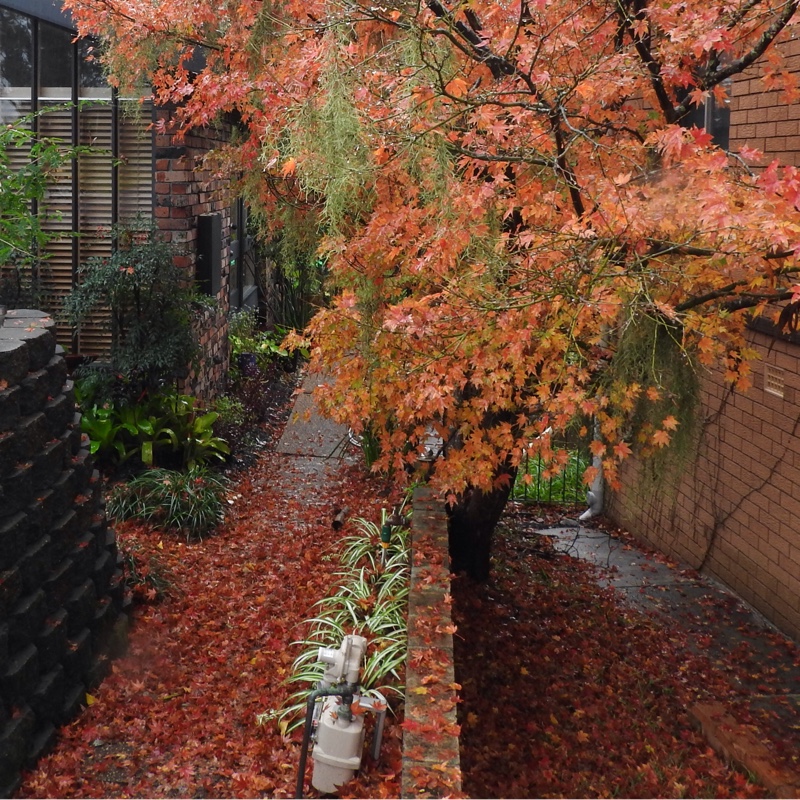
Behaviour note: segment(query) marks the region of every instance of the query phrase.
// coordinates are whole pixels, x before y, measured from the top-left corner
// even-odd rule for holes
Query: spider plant
[[[360,685],[365,694],[376,693],[386,696],[404,697],[403,670],[407,648],[407,607],[409,575],[409,551],[408,530],[405,524],[392,526],[389,548],[381,547],[381,528],[388,522],[385,509],[380,524],[357,518],[358,534],[345,538],[339,559],[343,570],[337,572],[332,594],[316,603],[317,615],[306,621],[309,630],[305,639],[294,643],[302,648],[294,663],[287,684],[302,684],[301,688],[290,695],[283,707],[258,715],[259,724],[276,719],[282,732],[286,733],[302,723],[309,689],[322,678],[324,667],[318,660],[318,648],[333,646],[349,633],[361,634],[370,640]]]

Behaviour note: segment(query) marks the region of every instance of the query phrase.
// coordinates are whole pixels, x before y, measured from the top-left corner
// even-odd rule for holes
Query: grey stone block
[[[72,402],[63,394],[57,394],[46,401],[42,407],[43,412],[46,418],[49,432],[52,438],[63,438],[65,430],[71,433],[70,425],[74,414],[74,406]]]
[[[32,711],[28,706],[23,706],[12,719],[7,722],[0,733],[0,785],[13,784],[17,781],[17,773],[24,764],[35,729],[36,723],[35,717]],[[13,795],[4,795],[9,797]]]
[[[95,583],[98,595],[106,594],[110,586],[111,580],[116,568],[115,559],[110,552],[106,551],[95,559],[95,563],[92,577]]]
[[[55,338],[52,332],[46,328],[33,324],[19,325],[9,324],[8,318],[0,331],[0,346],[3,342],[24,343],[27,349],[29,362],[28,371],[38,371],[47,365],[55,353]],[[16,382],[23,376],[19,376],[14,382],[9,379],[9,383]]]
[[[52,570],[52,556],[53,550],[51,537],[46,534],[41,536],[25,550],[18,563],[19,569],[22,575],[24,592],[32,592],[42,586]]]
[[[30,415],[42,410],[47,401],[49,393],[49,374],[45,368],[29,373],[19,384],[21,390],[20,407],[22,415]]]
[[[34,766],[36,762],[50,751],[54,745],[57,739],[57,731],[55,725],[51,722],[45,722],[33,736],[29,750],[25,762],[25,766],[30,768]]]
[[[34,459],[34,491],[39,492],[52,485],[58,478],[64,467],[67,451],[66,443],[58,438],[45,445]]]
[[[33,484],[33,462],[26,462],[20,465],[12,472],[3,478],[4,500],[4,509],[7,514],[13,514],[23,509],[31,503],[34,497]]]
[[[10,612],[9,619],[9,641],[12,649],[22,649],[32,643],[40,631],[47,616],[48,607],[45,593],[41,588],[34,592],[23,596]]]
[[[71,508],[67,513],[58,518],[54,523],[51,529],[51,535],[55,545],[57,558],[67,555],[72,550],[74,543],[79,531],[77,527],[77,516]]]
[[[47,720],[53,721],[59,718],[64,701],[67,682],[65,671],[61,665],[57,665],[42,676],[33,691],[29,699],[29,704],[40,722]]]
[[[18,384],[29,372],[30,361],[28,349],[24,342],[11,338],[0,339],[0,381],[4,381],[10,386]]]
[[[89,628],[84,628],[73,637],[68,640],[68,644],[63,663],[68,676],[72,679],[82,681],[92,662],[92,642]]]
[[[2,623],[0,626],[0,673],[4,672],[7,669],[10,657],[8,637],[8,627],[7,623]],[[2,714],[2,702],[0,702],[0,725],[2,725],[4,721]]]
[[[39,656],[40,670],[48,671],[55,667],[66,651],[68,636],[67,612],[62,608],[46,619],[40,630],[35,642]]]
[[[20,511],[13,515],[0,521],[0,571],[9,569],[15,565],[26,549],[31,523],[29,516],[24,512]]]
[[[22,577],[18,568],[13,567],[0,573],[0,618],[5,618],[8,614],[10,610],[18,601],[22,595],[23,591]]]
[[[41,411],[27,416],[22,417],[15,431],[19,445],[17,458],[21,461],[32,461],[42,449],[50,437],[46,418]]]
[[[6,698],[13,698],[15,705],[23,702],[32,692],[39,679],[40,674],[37,650],[31,643],[23,649],[12,656],[6,669],[0,678],[0,686]]]
[[[64,704],[62,709],[60,722],[65,723],[72,719],[86,702],[85,698],[86,692],[85,685],[79,681],[75,681],[66,689]]]
[[[91,580],[87,579],[70,594],[65,603],[65,608],[69,615],[68,627],[72,635],[90,624],[96,607],[97,597],[95,586]]]
[[[67,598],[74,588],[77,582],[74,576],[74,564],[71,558],[62,558],[58,562],[47,579],[44,584],[44,588],[49,599],[53,611],[64,604]]]
[[[87,533],[80,537],[75,544],[69,555],[75,565],[74,571],[77,581],[82,582],[91,577],[94,569],[96,559],[95,548],[95,537],[91,534]]]
[[[18,384],[13,384],[0,391],[0,431],[11,430],[17,423],[20,416],[20,405],[21,391]]]
[[[21,447],[15,430],[0,431],[0,480],[4,476],[10,473],[15,469],[20,456]]]
[[[46,368],[48,375],[48,383],[49,393],[53,398],[62,393],[64,385],[68,380],[68,370],[66,362],[62,354],[56,352]]]

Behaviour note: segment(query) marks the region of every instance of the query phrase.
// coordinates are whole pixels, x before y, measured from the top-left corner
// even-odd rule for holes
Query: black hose
[[[305,772],[313,719],[314,707],[317,700],[322,697],[337,695],[347,695],[351,696],[357,687],[347,683],[325,688],[318,688],[312,691],[308,697],[303,739],[301,749],[295,796],[299,800],[303,797]]]

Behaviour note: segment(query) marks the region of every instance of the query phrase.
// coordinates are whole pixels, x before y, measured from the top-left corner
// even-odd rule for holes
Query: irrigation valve
[[[327,648],[319,648],[319,660],[327,665],[320,686],[322,690],[336,689],[337,693],[324,698],[314,734],[312,786],[323,794],[334,794],[337,788],[353,778],[361,763],[365,734],[364,723],[365,711],[372,711],[378,713],[372,757],[378,757],[386,706],[370,698],[361,697],[358,693],[361,665],[368,641],[363,637],[355,635],[346,635],[338,650]]]

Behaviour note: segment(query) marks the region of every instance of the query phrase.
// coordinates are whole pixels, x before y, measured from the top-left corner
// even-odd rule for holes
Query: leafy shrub
[[[127,581],[135,601],[144,602],[157,602],[165,597],[173,588],[175,584],[175,578],[171,571],[157,554],[151,551],[133,536],[127,536],[118,530],[117,534],[120,551],[122,555]]]
[[[150,221],[143,220],[112,228],[111,235],[116,249],[110,257],[89,259],[81,268],[81,282],[65,297],[64,310],[71,324],[78,327],[98,311],[108,310],[111,336],[111,371],[118,383],[123,385],[128,398],[136,397],[144,390],[153,389],[186,373],[198,349],[192,330],[193,303],[200,297],[187,283],[185,273],[174,264],[175,249],[158,239],[155,225]]]
[[[92,405],[82,407],[82,429],[89,437],[91,450],[102,467],[114,468],[130,461],[134,467],[146,466],[192,467],[216,459],[223,460],[230,452],[227,442],[214,432],[214,425],[220,415],[215,411],[203,411],[192,396],[170,392],[150,395],[133,404],[124,400],[102,406]],[[84,390],[78,390],[79,399],[85,395]]]
[[[319,614],[306,622],[310,627],[308,637],[294,644],[303,646],[302,652],[295,660],[287,683],[317,684],[322,677],[325,666],[317,661],[319,648],[337,646],[346,634],[365,635],[369,643],[366,660],[361,676],[362,689],[403,697],[404,689],[401,678],[407,650],[407,607],[410,571],[410,547],[408,529],[404,526],[391,526],[391,544],[385,550],[381,545],[381,528],[388,524],[384,509],[381,527],[360,518],[355,521],[361,533],[343,540],[340,561],[344,569],[337,574],[338,581],[331,595],[317,603]],[[283,730],[291,730],[302,723],[309,691],[307,687],[292,693],[283,708],[259,715],[260,724],[276,718]]]
[[[42,112],[21,116],[10,124],[0,126],[0,262],[0,304],[14,308],[29,307],[34,308],[47,307],[50,299],[42,289],[42,276],[46,274],[45,247],[47,243],[61,236],[48,222],[58,218],[59,213],[49,213],[45,204],[40,204],[36,214],[31,214],[31,203],[43,200],[54,175],[71,159],[92,149],[84,147],[70,147],[68,143],[60,139],[43,136],[37,128],[36,119]],[[14,150],[28,154],[25,159],[15,159],[11,157]],[[64,106],[48,106],[47,111],[71,108]]]
[[[234,379],[245,377],[256,377],[256,371],[263,373],[267,371],[272,363],[279,360],[286,369],[295,366],[295,357],[281,345],[289,330],[281,326],[277,326],[272,330],[259,330],[256,312],[250,308],[234,312],[229,318],[229,329],[228,333],[231,356],[231,367]],[[249,367],[242,363],[242,356],[253,355],[256,363]],[[303,355],[308,355],[302,351],[298,351]]]
[[[195,466],[184,472],[160,469],[147,470],[124,484],[119,484],[111,491],[107,503],[107,511],[110,516],[121,520],[135,518],[184,533],[188,539],[202,538],[224,519],[224,497],[228,482],[221,476],[210,472],[202,466]]]

